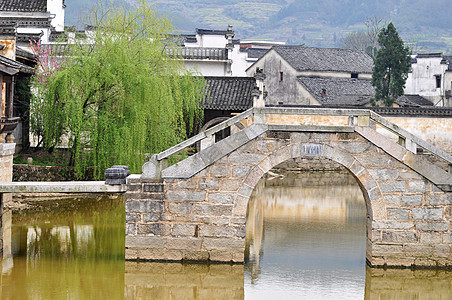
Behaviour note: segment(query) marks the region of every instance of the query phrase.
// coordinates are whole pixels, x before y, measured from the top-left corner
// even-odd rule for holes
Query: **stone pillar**
[[[15,143],[2,143],[0,146],[0,182],[12,182],[13,159],[13,155],[15,150]],[[7,220],[8,222],[8,217],[3,215],[5,205],[12,200],[12,194],[2,193],[4,194],[0,194],[0,252],[3,252],[4,247],[4,243],[3,238],[7,228],[4,225]]]
[[[258,68],[256,68],[256,72],[254,76],[256,80],[256,85],[252,93],[253,99],[253,106],[256,107],[265,107],[265,98],[264,100],[265,93],[264,89],[265,89],[264,85],[264,81],[266,77],[262,69]]]
[[[162,237],[168,225],[165,218],[164,211],[164,184],[163,180],[157,179],[143,179],[138,175],[132,175],[127,178],[126,208],[126,227],[125,250],[125,260],[150,259],[157,257],[162,257],[162,252],[165,252],[164,238]],[[173,260],[182,259],[182,257],[175,256],[168,251],[168,259]]]
[[[214,144],[215,144],[215,134],[212,135],[207,137],[202,140],[201,141],[200,150],[203,150]]]
[[[233,42],[233,38],[235,35],[234,31],[232,29],[232,25],[228,25],[228,29],[226,32],[225,37],[227,41],[227,43],[225,46],[227,52],[228,60],[226,68],[226,75],[228,76],[232,76],[232,64],[233,62],[232,58],[232,54],[234,47]]]
[[[255,108],[254,116],[254,124],[264,124],[265,122],[265,114],[264,114],[257,110],[255,109],[263,108],[265,108],[265,97],[264,84],[265,74],[264,74],[262,69],[258,68],[256,68],[256,72],[254,76],[256,80],[256,85],[253,90],[252,92],[253,100],[253,107]]]

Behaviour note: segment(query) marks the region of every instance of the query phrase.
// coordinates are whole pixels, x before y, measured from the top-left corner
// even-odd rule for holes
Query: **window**
[[[351,73],[351,78],[356,78],[357,80],[358,76],[358,73]]]
[[[441,88],[441,75],[434,75],[436,79],[436,88]]]
[[[283,72],[280,72],[280,81],[283,81],[283,74],[284,76]]]

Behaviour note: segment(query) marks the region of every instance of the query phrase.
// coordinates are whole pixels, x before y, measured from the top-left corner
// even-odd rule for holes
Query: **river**
[[[125,226],[124,199],[120,197],[85,198],[39,201],[29,209],[6,213],[2,221],[11,223],[5,227],[5,249],[1,263],[0,291],[1,299],[452,299],[452,272],[441,270],[386,270],[369,268],[365,263],[366,240],[366,209],[362,194],[354,179],[345,172],[296,172],[261,180],[253,193],[248,210],[246,264],[192,264],[152,262],[124,262],[124,230]]]

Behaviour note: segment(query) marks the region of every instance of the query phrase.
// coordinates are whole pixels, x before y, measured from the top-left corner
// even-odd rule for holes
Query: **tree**
[[[374,17],[372,18],[367,18],[366,25],[367,31],[362,31],[349,33],[342,41],[342,47],[346,49],[359,50],[364,51],[374,59],[379,46],[378,41],[378,36],[380,32],[385,26],[385,22],[382,18]]]
[[[382,29],[378,37],[378,41],[380,48],[377,52],[374,62],[372,80],[372,84],[376,89],[376,93],[375,97],[377,101],[383,101],[386,106],[390,106],[398,97],[404,94],[404,86],[407,79],[411,61],[409,48],[404,46],[403,40],[399,36],[397,31],[393,24],[389,23],[387,27]]]
[[[102,178],[105,169],[115,164],[128,165],[132,172],[139,172],[147,154],[159,152],[185,139],[202,117],[202,111],[199,106],[203,83],[189,72],[185,70],[181,61],[167,54],[166,47],[172,47],[169,36],[173,30],[169,21],[161,16],[143,0],[133,10],[119,3],[110,4],[108,7],[100,5],[93,10],[89,20],[96,30],[85,40],[79,40],[65,48],[67,52],[57,69],[48,70],[46,62],[38,62],[38,72],[34,79],[34,85],[37,92],[32,103],[33,113],[38,115],[43,128],[43,146],[49,148],[57,146],[66,137],[71,150],[70,164],[76,167],[78,177],[82,177],[87,167],[94,166],[94,178]]]

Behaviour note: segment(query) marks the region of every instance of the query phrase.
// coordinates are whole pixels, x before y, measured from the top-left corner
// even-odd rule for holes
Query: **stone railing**
[[[7,134],[12,133],[19,123],[20,119],[20,117],[15,117],[9,118],[5,117],[1,117],[0,120],[0,134]]]
[[[248,130],[247,135],[253,132],[252,125],[259,125],[258,131],[262,133],[262,125],[266,130],[320,132],[357,132],[369,139],[379,147],[381,143],[381,136],[375,130],[377,126],[386,130],[398,136],[398,143],[410,153],[416,154],[418,147],[452,164],[452,155],[419,138],[374,112],[370,110],[356,109],[322,108],[255,107],[254,107],[246,111],[208,129],[187,140],[153,156],[143,167],[143,178],[160,178],[162,170],[168,167],[167,158],[199,142],[209,140],[208,146],[214,143],[214,137],[216,133],[241,122]],[[402,160],[409,158],[406,151],[402,154],[398,153],[392,154]],[[390,148],[389,144],[380,147]],[[205,161],[213,160],[206,157]],[[369,128],[365,131],[359,128]]]

